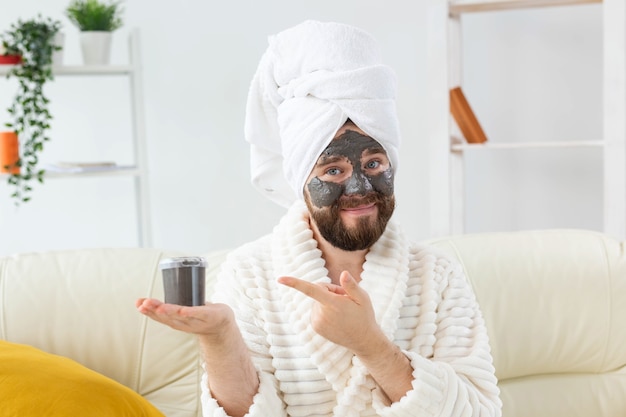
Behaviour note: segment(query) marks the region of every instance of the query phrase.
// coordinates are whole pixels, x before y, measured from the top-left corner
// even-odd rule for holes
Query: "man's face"
[[[395,207],[393,187],[394,173],[386,153],[381,145],[353,124],[346,124],[337,134],[335,138],[321,154],[308,179],[305,188],[305,201],[313,219],[323,237],[334,246],[347,251],[361,250],[371,247],[383,233]]]

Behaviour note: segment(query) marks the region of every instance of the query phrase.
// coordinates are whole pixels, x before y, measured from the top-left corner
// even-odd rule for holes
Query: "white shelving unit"
[[[463,159],[465,152],[504,149],[524,149],[598,147],[603,149],[604,215],[604,232],[619,238],[626,238],[626,2],[622,0],[447,0],[430,15],[429,36],[429,94],[432,104],[429,120],[430,140],[430,190],[431,236],[464,233],[464,180]],[[583,141],[556,141],[513,143],[497,143],[497,139],[483,144],[469,144],[452,133],[453,122],[450,115],[449,89],[461,84],[461,16],[467,13],[556,6],[579,5],[593,3],[603,3],[603,138],[593,138]]]
[[[60,179],[67,180],[80,177],[129,176],[134,178],[135,203],[137,219],[137,231],[139,246],[147,247],[151,246],[152,239],[148,187],[147,156],[145,121],[143,102],[143,93],[142,72],[140,56],[140,42],[138,30],[133,30],[129,36],[129,65],[88,66],[57,66],[53,67],[54,76],[84,76],[88,77],[109,76],[117,76],[128,77],[132,127],[132,136],[134,160],[132,166],[107,167],[101,170],[92,169],[81,172],[59,172],[47,171],[44,179]],[[6,76],[11,67],[4,65],[0,67],[0,76]],[[0,174],[0,181],[6,181],[8,174]]]

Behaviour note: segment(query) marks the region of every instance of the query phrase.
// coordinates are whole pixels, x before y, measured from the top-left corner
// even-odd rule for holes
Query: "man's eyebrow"
[[[318,158],[318,159],[316,163],[316,167],[322,166],[340,161],[345,160],[345,156],[339,155],[323,155]]]
[[[363,155],[369,155],[378,154],[378,153],[386,155],[387,154],[385,150],[382,146],[372,146],[374,147],[367,148],[363,151]]]

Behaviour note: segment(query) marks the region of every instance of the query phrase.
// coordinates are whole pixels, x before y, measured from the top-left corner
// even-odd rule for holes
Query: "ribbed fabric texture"
[[[330,282],[321,254],[309,228],[306,207],[300,202],[294,204],[271,234],[231,253],[219,276],[213,301],[227,303],[234,309],[240,328],[259,371],[261,384],[248,417],[285,416],[336,416],[341,417],[390,416],[497,416],[501,416],[501,404],[484,323],[474,296],[459,266],[426,248],[410,245],[392,222],[384,234],[368,253],[360,285],[369,293],[380,327],[408,356],[414,369],[413,389],[398,402],[386,407],[376,384],[365,368],[352,353],[318,335],[310,326],[310,312],[314,301],[303,294],[275,282],[278,277],[287,275],[313,282]],[[225,417],[225,412],[210,395],[205,377],[202,382],[204,417]]]

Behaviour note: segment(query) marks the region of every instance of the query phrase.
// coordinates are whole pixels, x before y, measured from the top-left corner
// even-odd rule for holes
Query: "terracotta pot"
[[[20,168],[16,164],[19,159],[19,148],[18,137],[16,133],[12,131],[0,131],[0,173],[7,173],[16,174],[20,172]]]
[[[22,57],[19,55],[0,55],[0,64],[7,65],[14,65],[18,64],[22,62]]]

